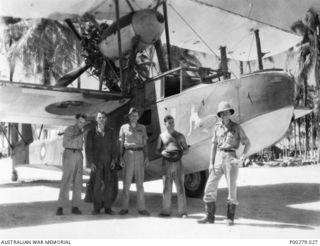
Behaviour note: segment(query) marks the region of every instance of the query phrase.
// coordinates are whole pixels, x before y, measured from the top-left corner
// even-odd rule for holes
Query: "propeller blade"
[[[81,67],[68,73],[63,76],[57,81],[56,86],[66,87],[70,84],[76,79],[83,73],[92,65],[90,64],[88,64],[83,67]]]

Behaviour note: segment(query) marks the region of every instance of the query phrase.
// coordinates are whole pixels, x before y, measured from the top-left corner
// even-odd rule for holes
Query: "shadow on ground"
[[[288,205],[316,202],[320,202],[319,189],[319,184],[312,184],[290,183],[288,184],[282,184],[259,186],[247,186],[238,188],[238,196],[240,204],[237,208],[236,219],[244,219],[257,220],[257,223],[238,223],[239,226],[251,226],[265,228],[273,227],[276,228],[296,228],[306,230],[312,230],[314,226],[320,226],[320,214],[319,210],[310,210],[293,208]],[[112,216],[103,214],[96,216],[91,215],[92,203],[83,203],[82,209],[83,215],[74,215],[70,214],[70,209],[66,210],[64,216],[55,216],[56,206],[56,201],[4,204],[0,204],[0,228],[4,229],[20,227],[61,223],[69,223],[81,221],[116,219],[130,219],[139,217],[136,207],[136,193],[131,191],[130,198],[130,207],[129,214],[124,216],[116,215]],[[160,193],[146,193],[146,205],[152,216],[156,217],[160,210],[162,197]],[[188,205],[189,219],[199,219],[204,212],[204,205],[201,199],[192,198],[188,198]],[[222,223],[226,213],[226,207],[227,189],[220,189],[218,194],[217,211],[217,223]],[[29,182],[31,183],[9,184],[0,185],[0,188],[14,188],[12,192],[14,193],[16,188],[23,186],[28,186],[47,185],[53,187],[59,187],[59,182]],[[176,196],[173,196],[173,212],[171,218],[177,216],[176,206]],[[114,205],[114,209],[117,213],[120,209],[120,201],[119,196]]]

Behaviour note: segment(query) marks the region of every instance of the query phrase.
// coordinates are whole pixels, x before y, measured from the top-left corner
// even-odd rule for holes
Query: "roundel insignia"
[[[45,158],[47,150],[46,147],[45,143],[42,143],[40,149],[40,159],[43,160]]]

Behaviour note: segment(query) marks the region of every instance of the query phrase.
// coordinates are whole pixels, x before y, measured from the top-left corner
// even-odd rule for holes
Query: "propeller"
[[[90,67],[94,68],[93,73],[100,77],[100,87],[106,75],[105,70],[106,70],[105,63],[109,67],[108,71],[113,71],[112,66],[113,60],[119,59],[119,55],[128,57],[127,71],[123,83],[125,86],[127,79],[128,79],[133,77],[135,62],[137,53],[150,45],[155,45],[159,57],[161,54],[161,42],[160,38],[161,34],[164,29],[164,24],[165,20],[161,13],[154,10],[147,9],[145,10],[137,11],[121,17],[118,21],[110,25],[99,24],[91,15],[87,16],[93,25],[93,28],[89,28],[88,34],[83,37],[79,34],[70,19],[65,21],[77,37],[81,42],[88,54],[87,58],[86,65],[68,73],[59,79],[56,84],[58,86],[65,87],[70,84]],[[121,29],[123,40],[121,41],[117,34],[117,27]],[[121,54],[119,54],[119,42],[121,42],[122,50]],[[166,70],[162,62],[162,70]],[[130,25],[133,26],[129,28],[125,28]],[[123,74],[121,68],[119,73]],[[113,81],[110,86],[114,85]]]
[[[66,87],[70,84],[82,74],[89,68],[90,68],[92,64],[90,63],[89,63],[84,66],[76,69],[70,72],[69,72],[63,76],[56,82],[56,86]],[[69,27],[73,32],[80,42],[82,40],[81,36],[75,27],[70,19],[66,19],[65,21]]]
[[[82,74],[92,65],[90,64],[88,64],[84,66],[74,70],[68,73],[63,76],[56,82],[56,86],[66,87],[70,84]]]

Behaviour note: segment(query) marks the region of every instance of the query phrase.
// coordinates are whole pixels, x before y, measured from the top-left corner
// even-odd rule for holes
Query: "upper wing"
[[[74,123],[74,115],[81,112],[93,117],[98,111],[103,111],[109,113],[120,107],[128,102],[129,98],[123,98],[121,94],[95,91],[90,90],[67,88],[60,88],[49,86],[9,82],[0,81],[0,122],[16,122],[36,124],[57,125],[69,125]]]
[[[219,0],[167,0],[170,37],[171,44],[184,48],[211,54],[219,54],[220,46],[226,46],[229,58],[244,61],[257,59],[257,54],[253,30],[259,29],[262,50],[268,57],[284,51],[300,42],[301,38],[291,33],[289,27],[294,21],[303,17],[307,8],[318,0],[306,0],[302,8],[301,0],[292,0],[288,1],[280,0],[263,1],[259,0],[233,0],[229,1]],[[115,20],[115,5],[114,0],[20,0],[0,0],[0,16],[8,16],[24,18],[47,18],[61,20],[90,13],[97,19]],[[165,0],[128,0],[119,2],[119,10],[121,16],[137,10],[153,8]]]
[[[229,58],[245,61],[257,59],[256,43],[253,30],[259,29],[260,41],[261,39],[262,52],[266,53],[265,57],[274,55],[284,51],[295,45],[301,41],[301,37],[299,37],[285,29],[280,28],[269,22],[263,22],[265,19],[253,19],[246,15],[242,15],[245,10],[236,12],[237,8],[227,8],[234,5],[239,6],[248,6],[243,3],[243,5],[237,3],[237,0],[232,1],[204,0],[189,0],[185,1],[177,0],[168,0],[168,7],[170,39],[171,44],[187,49],[219,55],[221,46],[226,46]],[[275,19],[279,10],[275,8],[271,10],[269,5],[268,12],[273,11]],[[253,3],[262,2],[252,0]]]
[[[43,18],[59,20],[63,20],[77,16],[81,16],[87,13],[94,15],[97,19],[115,19],[115,0],[9,0],[0,0],[0,16],[9,16],[23,18]],[[143,9],[153,8],[164,0],[126,0],[128,1],[120,0],[119,3],[119,11],[121,16],[132,12],[132,8],[135,11]]]

